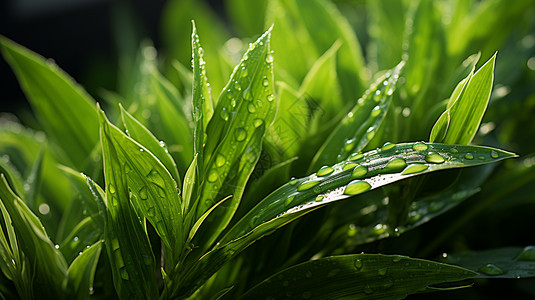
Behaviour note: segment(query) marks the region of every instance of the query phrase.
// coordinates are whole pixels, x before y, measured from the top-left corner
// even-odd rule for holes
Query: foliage
[[[529,1],[350,1],[302,0],[224,1],[231,23],[243,39],[231,37],[204,2],[171,0],[166,6],[162,20],[167,56],[159,59],[155,49],[145,41],[131,49],[125,46],[117,91],[104,93],[99,103],[56,65],[5,37],[0,37],[0,48],[32,106],[39,128],[33,128],[5,118],[0,129],[1,295],[5,298],[236,299],[323,298],[396,299],[419,293],[467,287],[472,279],[478,280],[475,290],[483,296],[493,288],[480,278],[519,278],[528,283],[535,274],[535,257],[529,230],[512,235],[510,226],[500,230],[500,222],[529,225],[535,175],[532,140],[523,138],[535,132],[529,120],[535,92],[528,84],[533,78],[535,43],[533,15],[535,5]],[[532,286],[516,295],[535,295]]]

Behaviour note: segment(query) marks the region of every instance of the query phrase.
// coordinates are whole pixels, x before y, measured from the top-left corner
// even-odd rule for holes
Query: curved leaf
[[[374,254],[358,254],[354,255],[335,256],[306,262],[286,269],[274,275],[252,288],[239,299],[251,299],[269,298],[278,299],[338,299],[342,298],[363,299],[400,299],[412,294],[427,290],[430,285],[447,282],[458,281],[476,276],[477,274],[469,270],[454,266],[420,259],[416,259],[403,256]]]
[[[72,289],[73,294],[72,295],[74,299],[89,299],[93,291],[93,283],[96,269],[99,259],[102,247],[102,241],[98,241],[83,251],[73,262],[69,267],[67,271],[68,279],[67,286]]]

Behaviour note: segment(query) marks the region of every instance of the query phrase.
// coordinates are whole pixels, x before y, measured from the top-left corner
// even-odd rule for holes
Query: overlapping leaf
[[[91,153],[98,143],[98,118],[93,99],[66,74],[57,67],[53,61],[46,60],[42,57],[11,41],[4,37],[0,37],[1,49],[5,58],[10,64],[18,78],[22,88],[36,113],[46,129],[49,136],[53,138],[56,143],[61,146],[63,153],[77,169],[85,168]]]
[[[258,299],[264,297],[279,299],[343,299],[347,298],[358,299],[401,299],[410,294],[427,290],[430,285],[447,282],[463,280],[478,275],[468,270],[455,266],[402,256],[374,254],[357,254],[353,255],[335,256],[306,262],[284,270],[268,278],[244,294],[240,299]]]
[[[205,230],[201,231],[203,248],[209,246],[230,221],[240,201],[245,185],[257,162],[261,152],[262,140],[266,127],[270,125],[274,118],[276,103],[273,93],[272,58],[269,45],[270,35],[270,29],[265,34],[258,38],[257,42],[251,44],[249,50],[245,53],[241,62],[236,67],[227,85],[220,96],[211,119],[206,130],[206,144],[204,148],[204,178],[196,204],[197,219],[214,204],[227,196],[232,195],[232,199],[214,211],[212,216],[207,219]]]

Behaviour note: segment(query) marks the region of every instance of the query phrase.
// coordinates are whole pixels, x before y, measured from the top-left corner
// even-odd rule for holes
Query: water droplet
[[[295,185],[298,181],[298,179],[294,177],[292,177],[289,182],[290,185]]]
[[[466,153],[464,157],[465,159],[470,160],[474,159],[474,155],[470,153]]]
[[[387,142],[381,147],[381,151],[386,151],[396,147],[396,144],[388,142]]]
[[[124,166],[125,173],[129,173],[131,172],[131,168],[129,164],[127,163],[125,163]]]
[[[354,261],[354,265],[357,270],[361,270],[363,266],[363,263],[361,259],[359,259],[361,258],[357,259]]]
[[[148,198],[147,189],[145,186],[141,188],[138,192],[139,192],[139,196],[141,200],[147,200]]]
[[[497,157],[498,159],[499,155],[497,151],[493,150],[491,150],[490,154],[492,158],[496,159]]]
[[[247,76],[248,75],[248,71],[247,68],[243,67],[241,69],[241,73],[240,75],[242,78]]]
[[[481,160],[485,160],[487,158],[485,156],[481,155],[477,157],[479,158],[477,159]]]
[[[253,125],[254,123],[254,127],[257,128],[261,126],[264,122],[262,119],[255,119]]]
[[[245,140],[246,138],[246,133],[245,129],[241,128],[236,128],[234,133],[236,141],[240,142]]]
[[[154,217],[155,215],[155,208],[153,207],[149,207],[147,211],[147,217]]]
[[[387,228],[388,228],[387,225],[383,224],[378,224],[375,226],[374,227],[372,231],[372,234],[376,235],[380,235],[386,232]]]
[[[341,269],[337,268],[335,269],[334,269],[330,271],[329,272],[327,275],[327,277],[333,277],[337,275],[341,272]]]
[[[411,224],[413,224],[417,222],[423,217],[422,214],[413,212],[414,213],[409,214],[408,221]]]
[[[428,166],[424,164],[412,164],[403,170],[402,175],[406,175],[418,173],[424,171],[428,169]]]
[[[223,107],[220,113],[221,118],[225,121],[228,121],[229,117],[229,115],[225,107]]]
[[[429,148],[428,147],[425,143],[421,142],[416,142],[418,143],[415,143],[412,147],[414,151],[425,151]]]
[[[371,117],[374,118],[380,115],[382,111],[380,107],[379,106],[375,106],[372,111],[371,113]]]
[[[368,172],[367,168],[361,165],[357,166],[352,172],[351,177],[351,179],[356,179],[364,177],[367,173]]]
[[[375,95],[380,95],[381,91],[380,90],[376,90]]]
[[[356,180],[351,182],[345,187],[344,194],[349,195],[354,195],[362,193],[371,189],[371,185],[368,182],[360,180]]]
[[[218,154],[216,158],[216,166],[218,167],[222,167],[226,162],[226,160],[224,156],[220,154]]]
[[[311,181],[305,182],[298,186],[297,190],[299,191],[303,191],[308,190],[316,186],[321,182],[317,180],[313,180],[315,181]]]
[[[347,152],[351,151],[354,147],[355,145],[355,141],[357,140],[353,139],[349,139],[345,141],[344,146],[344,150]]]
[[[429,152],[425,157],[425,159],[428,163],[432,163],[439,164],[444,162],[445,160],[441,155],[435,152]]]
[[[213,170],[210,170],[208,177],[208,181],[211,182],[215,182],[218,178],[218,174],[216,170],[212,169]]]
[[[370,295],[368,294],[372,294],[373,293],[373,289],[369,286],[371,285],[366,285],[364,289],[364,293]]]
[[[313,274],[312,273],[309,269],[305,274],[306,278],[312,278]]]
[[[361,153],[355,153],[351,155],[349,159],[351,161],[356,161],[361,159],[365,156]]]
[[[319,177],[326,176],[332,173],[333,173],[334,169],[330,167],[326,166],[322,166],[317,172],[316,175]]]
[[[119,271],[120,271],[120,275],[123,280],[129,280],[129,275],[126,269],[126,267],[121,267]]]
[[[308,292],[304,292],[302,295],[303,299],[310,299],[312,297],[312,293],[307,291]]]
[[[318,195],[315,199],[316,202],[321,202],[324,198],[324,196],[322,195]]]
[[[516,259],[522,261],[535,261],[535,246],[526,246],[522,251],[517,257]]]
[[[267,54],[266,59],[266,63],[271,64],[273,61],[273,56],[271,54]]]
[[[55,249],[59,249],[60,247],[57,243],[55,246]]]
[[[144,149],[142,148],[139,149],[140,152],[144,152]]]
[[[369,128],[368,129],[366,134],[366,138],[369,140],[373,139],[373,138],[375,135],[375,128],[371,127]]]
[[[492,275],[490,276],[499,275],[505,274],[505,271],[493,264],[489,263],[479,268],[478,271],[487,275]]]
[[[267,96],[267,100],[270,102],[272,102],[275,98],[276,97],[272,94],[271,94]]]
[[[248,101],[252,100],[252,94],[250,88],[248,88],[244,90],[243,94],[243,98]]]
[[[230,104],[233,109],[236,105],[236,101],[233,97],[233,99],[231,99]]]
[[[115,186],[113,184],[109,184],[108,187],[109,190],[111,194],[115,194],[116,192]]]
[[[269,81],[268,81],[267,77],[264,77],[262,83],[264,87],[267,87],[269,85]]]
[[[242,91],[240,90],[242,89],[240,83],[237,81],[235,81],[234,84],[234,89],[238,91]]]
[[[386,274],[388,270],[388,268],[381,268],[377,270],[378,274],[378,275],[382,276],[386,275]]]
[[[398,157],[391,159],[385,166],[383,169],[383,172],[386,173],[393,173],[398,172],[406,167],[407,165],[405,160],[399,157]]]
[[[252,103],[248,103],[247,108],[249,113],[255,113],[256,111],[256,106],[251,102]]]
[[[444,202],[430,202],[428,206],[428,211],[432,213],[438,211],[444,207]]]
[[[358,165],[357,163],[347,163],[342,169],[342,171],[346,171],[347,170],[352,169]]]
[[[285,205],[286,207],[290,206],[295,198],[295,195],[291,195],[293,196],[289,196],[285,201]]]

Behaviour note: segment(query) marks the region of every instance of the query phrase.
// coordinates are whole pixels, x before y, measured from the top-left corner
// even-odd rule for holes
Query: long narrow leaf
[[[374,254],[358,254],[354,255],[335,256],[303,263],[284,270],[270,277],[254,287],[239,299],[257,299],[265,297],[277,299],[343,299],[347,298],[358,299],[401,299],[411,294],[425,291],[430,285],[447,282],[458,281],[473,277],[477,274],[469,270],[455,266],[419,259],[402,256]]]

